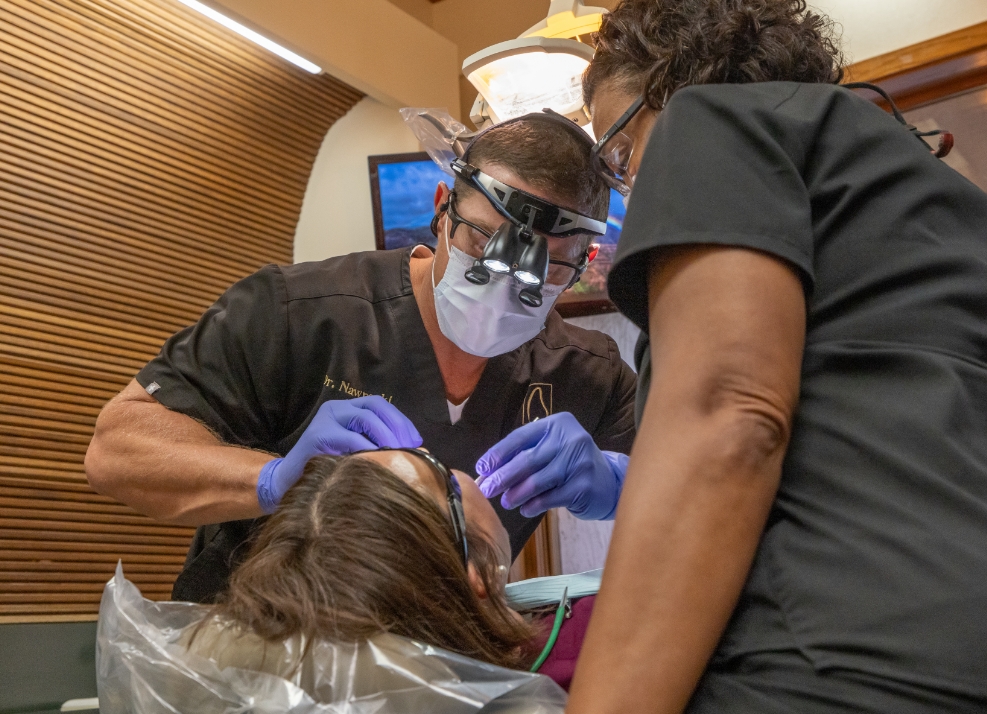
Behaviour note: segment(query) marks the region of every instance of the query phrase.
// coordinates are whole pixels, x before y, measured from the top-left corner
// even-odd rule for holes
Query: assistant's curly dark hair
[[[634,94],[644,93],[647,104],[657,110],[671,93],[685,86],[700,84],[788,81],[814,83],[838,83],[842,80],[844,61],[833,22],[826,16],[807,10],[806,0],[622,0],[612,12],[605,14],[597,38],[596,56],[583,77],[584,100],[589,107],[600,84],[616,82],[618,89]]]

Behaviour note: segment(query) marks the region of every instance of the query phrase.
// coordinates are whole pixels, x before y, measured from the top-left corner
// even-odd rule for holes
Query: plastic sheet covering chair
[[[497,667],[393,635],[382,635],[362,644],[312,642],[308,648],[299,639],[276,645],[215,620],[205,623],[193,639],[192,634],[208,612],[208,607],[186,603],[148,601],[125,577],[119,564],[115,577],[106,584],[101,604],[97,636],[97,681],[101,714],[202,714],[283,713],[382,714],[416,712],[435,714],[501,713],[534,714],[562,714],[567,695],[547,677]]]

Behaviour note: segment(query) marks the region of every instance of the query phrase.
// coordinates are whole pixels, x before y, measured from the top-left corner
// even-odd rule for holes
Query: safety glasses
[[[451,223],[450,237],[454,239],[456,230],[461,223],[470,229],[465,252],[476,260],[483,256],[486,246],[493,234],[459,215],[455,205],[455,194],[451,193],[447,211]],[[587,251],[579,264],[549,258],[547,273],[543,282],[553,285],[564,285],[566,290],[576,283],[589,265],[589,251]],[[519,270],[511,263],[501,261],[500,265],[496,264],[484,264],[488,269],[501,273],[512,273],[516,279],[527,285],[535,284],[541,280],[526,279],[524,271]]]
[[[381,448],[380,451],[401,451],[415,456],[425,461],[446,492],[446,496],[454,538],[454,545],[461,554],[464,568],[468,568],[468,547],[466,537],[466,524],[462,500],[462,493],[460,485],[445,465],[430,453],[421,450],[410,448]]]
[[[624,196],[629,195],[633,181],[627,173],[634,147],[633,139],[622,132],[644,105],[645,100],[643,95],[637,98],[624,113],[607,131],[591,149],[591,161],[594,169],[609,186]]]

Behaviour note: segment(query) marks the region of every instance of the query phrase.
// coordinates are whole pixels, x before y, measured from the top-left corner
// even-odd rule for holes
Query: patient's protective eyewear
[[[399,451],[411,454],[425,461],[439,480],[440,486],[445,488],[447,501],[454,538],[454,545],[461,554],[464,567],[468,567],[468,546],[466,538],[466,524],[462,500],[462,494],[460,485],[445,465],[430,453],[422,450],[410,448],[381,448],[380,451]]]

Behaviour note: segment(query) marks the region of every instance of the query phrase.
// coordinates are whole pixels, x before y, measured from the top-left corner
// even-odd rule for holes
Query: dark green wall
[[[95,654],[96,622],[83,623],[67,623],[0,625],[0,714],[58,711],[61,704],[70,699],[96,697]]]

